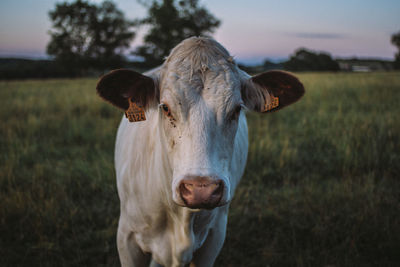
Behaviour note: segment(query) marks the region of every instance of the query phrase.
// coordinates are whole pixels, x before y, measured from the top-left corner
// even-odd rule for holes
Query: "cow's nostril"
[[[221,180],[219,183],[213,184],[214,189],[215,189],[213,193],[211,194],[214,196],[222,195],[223,191],[223,185]]]
[[[182,196],[187,196],[191,194],[192,194],[193,186],[193,184],[185,183],[181,183],[180,188],[180,192]]]

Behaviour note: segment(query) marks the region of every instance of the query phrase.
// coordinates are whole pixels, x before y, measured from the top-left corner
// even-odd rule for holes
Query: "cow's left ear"
[[[264,113],[265,112],[271,112],[276,111],[295,102],[301,98],[305,92],[303,84],[293,75],[287,72],[281,71],[268,71],[252,77],[242,84],[242,98],[248,108],[255,111]]]
[[[125,69],[117,69],[101,77],[96,87],[97,92],[101,97],[115,106],[124,110],[127,110],[130,105],[129,100],[133,101],[144,108],[148,107],[151,103],[156,101],[157,93],[155,83],[152,78],[131,70]]]

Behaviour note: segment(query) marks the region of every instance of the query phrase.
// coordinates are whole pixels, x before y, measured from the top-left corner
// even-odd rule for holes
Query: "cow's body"
[[[177,205],[171,201],[170,179],[172,172],[169,162],[157,110],[146,113],[146,122],[130,123],[123,117],[117,135],[115,156],[118,190],[121,202],[121,215],[119,223],[118,244],[122,262],[131,262],[130,247],[138,245],[143,251],[151,253],[155,261],[165,266],[183,266],[191,261],[194,255],[197,261],[206,263],[197,266],[211,266],[222,246],[225,237],[228,209],[228,205],[209,210],[192,210]],[[236,186],[242,175],[245,165],[248,147],[246,118],[243,114],[240,119],[238,131],[235,140],[235,152],[232,159],[234,168],[231,186]],[[206,249],[198,250],[207,242]]]
[[[147,266],[153,258],[152,265],[175,266],[212,266],[224,242],[229,204],[244,170],[248,148],[247,126],[244,109],[266,112],[277,110],[296,101],[304,92],[303,86],[294,76],[283,72],[269,72],[251,77],[239,69],[224,48],[212,39],[194,37],[184,41],[175,48],[162,66],[144,75],[128,70],[117,70],[103,77],[97,86],[98,94],[123,110],[133,103],[146,109],[146,121],[131,123],[124,117],[118,130],[115,153],[115,163],[121,208],[117,240],[122,266]]]

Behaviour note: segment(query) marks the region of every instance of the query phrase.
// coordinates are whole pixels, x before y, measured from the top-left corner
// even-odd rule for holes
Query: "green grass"
[[[246,172],[231,205],[227,237],[224,247],[215,266],[399,266],[400,260],[400,73],[338,74],[321,74],[307,73],[299,75],[307,90],[303,100],[279,112],[264,115],[248,114],[250,147]],[[116,130],[122,113],[103,102],[95,95],[95,79],[73,80],[17,81],[0,83],[0,266],[119,266],[115,240],[119,209],[113,166],[113,149]]]

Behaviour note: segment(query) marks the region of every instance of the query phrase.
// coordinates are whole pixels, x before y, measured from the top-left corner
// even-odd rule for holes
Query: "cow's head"
[[[116,70],[102,77],[97,86],[99,95],[116,106],[124,110],[128,108],[128,99],[132,99],[146,109],[158,109],[160,124],[163,130],[163,136],[173,172],[171,179],[173,201],[177,204],[193,208],[212,208],[224,205],[232,199],[231,178],[237,174],[231,173],[235,148],[236,135],[239,127],[245,127],[244,109],[260,112],[269,112],[276,111],[298,100],[304,93],[303,85],[291,74],[281,71],[270,71],[251,77],[238,68],[226,50],[218,43],[211,39],[193,37],[184,41],[175,48],[162,66],[149,77],[130,70]]]

